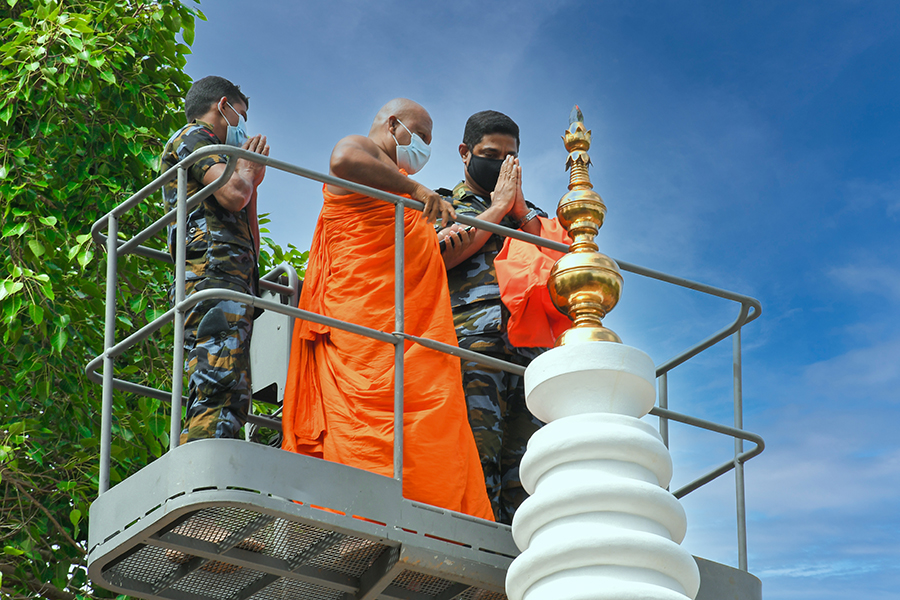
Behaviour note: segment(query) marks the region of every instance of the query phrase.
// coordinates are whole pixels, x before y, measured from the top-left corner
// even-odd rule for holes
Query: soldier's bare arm
[[[256,255],[258,258],[261,242],[259,227],[257,204],[257,191],[255,188],[251,195],[250,200],[247,205],[248,219],[250,224],[251,232],[253,236]]]
[[[257,186],[261,183],[265,174],[265,166],[255,162],[239,159],[235,170],[230,179],[215,194],[215,198],[222,207],[232,212],[238,212],[247,206],[253,196]],[[242,147],[253,152],[267,156],[269,155],[269,147],[264,136],[256,135],[246,141]],[[209,168],[203,178],[203,184],[208,185],[217,180],[227,167],[223,162]]]
[[[252,234],[254,239],[256,255],[259,256],[261,241],[259,229],[257,201],[258,197],[257,190],[263,179],[265,174],[265,165],[241,159],[238,164],[238,169],[245,165],[241,163],[246,163],[249,167],[247,172],[255,174],[253,189],[250,199],[247,205],[248,216]],[[255,136],[257,138],[255,146],[253,143],[254,138],[250,138],[243,146],[247,149],[265,156],[269,156],[270,149],[266,141],[265,136]]]

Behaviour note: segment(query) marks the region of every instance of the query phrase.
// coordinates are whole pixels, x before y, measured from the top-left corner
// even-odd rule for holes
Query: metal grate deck
[[[149,599],[198,600],[376,600],[504,600],[505,571],[517,552],[508,527],[402,499],[397,481],[344,466],[236,440],[208,440],[179,447],[104,494],[92,505],[89,536],[89,572],[93,583],[117,592]]]

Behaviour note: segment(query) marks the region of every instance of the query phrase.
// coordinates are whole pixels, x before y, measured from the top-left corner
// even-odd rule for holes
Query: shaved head
[[[390,117],[394,117],[405,123],[408,120],[416,119],[427,123],[430,131],[432,123],[429,113],[419,104],[411,100],[404,98],[395,98],[384,105],[377,114],[374,120],[370,134],[389,121]]]
[[[426,145],[431,145],[433,121],[426,109],[414,101],[404,98],[396,98],[385,104],[378,112],[367,137],[379,147],[392,161],[397,162],[396,149],[397,145],[406,145],[410,143],[412,134],[418,135]]]
[[[456,216],[453,206],[439,195],[407,176],[417,173],[426,163],[431,153],[432,132],[433,122],[427,110],[419,104],[406,98],[396,98],[385,104],[378,112],[367,136],[349,135],[338,142],[331,154],[329,172],[334,176],[394,193],[408,194],[412,198],[424,203],[424,213],[429,223],[433,223],[438,216],[448,225]],[[341,196],[353,193],[348,189],[329,183],[326,189],[332,193]]]

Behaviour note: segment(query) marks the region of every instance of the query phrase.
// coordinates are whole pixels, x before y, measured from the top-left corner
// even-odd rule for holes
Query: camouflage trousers
[[[522,486],[519,474],[519,466],[531,435],[543,425],[526,407],[524,389],[524,377],[463,360],[462,365],[462,375],[469,420],[479,452],[487,489],[496,521],[511,524],[514,513],[528,495]],[[466,344],[469,349],[496,358],[524,366],[530,362],[531,356],[524,356],[507,343],[498,348],[496,343],[488,344],[492,348],[479,348],[480,343]]]
[[[248,305],[226,300],[208,300],[195,305],[185,316],[185,368],[188,378],[189,398],[186,409],[186,417],[179,443],[208,438],[237,438],[245,422],[251,398],[250,359],[249,351],[254,309]],[[186,296],[202,289],[220,288],[249,293],[246,287],[213,280],[187,281]]]

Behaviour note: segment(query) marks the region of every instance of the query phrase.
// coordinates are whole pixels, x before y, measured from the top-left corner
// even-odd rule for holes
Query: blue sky
[[[418,179],[431,187],[453,186],[463,175],[456,151],[467,116],[482,109],[497,109],[515,118],[522,130],[521,159],[526,197],[551,212],[567,187],[561,138],[572,104],[580,104],[594,137],[592,178],[610,210],[598,240],[602,251],[617,258],[757,297],[765,311],[743,334],[745,427],[765,437],[768,450],[747,466],[750,570],[762,579],[765,599],[895,598],[900,582],[900,448],[896,442],[900,410],[900,119],[900,5],[890,2],[495,2],[490,0],[441,2],[334,0],[328,3],[219,0],[202,5],[209,22],[200,22],[187,70],[195,78],[217,73],[234,81],[251,97],[248,130],[268,134],[274,157],[324,172],[335,141],[350,133],[366,133],[377,108],[395,96],[411,97],[430,110],[435,123],[432,159]],[[734,305],[626,275],[624,295],[605,323],[660,364],[735,318]],[[670,375],[671,408],[731,424],[730,342],[725,342]],[[690,526],[685,545],[693,554],[736,565],[733,479],[728,476],[684,499]],[[321,201],[320,186],[270,171],[261,189],[261,210],[272,213],[272,238],[308,249]],[[732,440],[672,425],[676,487],[730,456]]]

